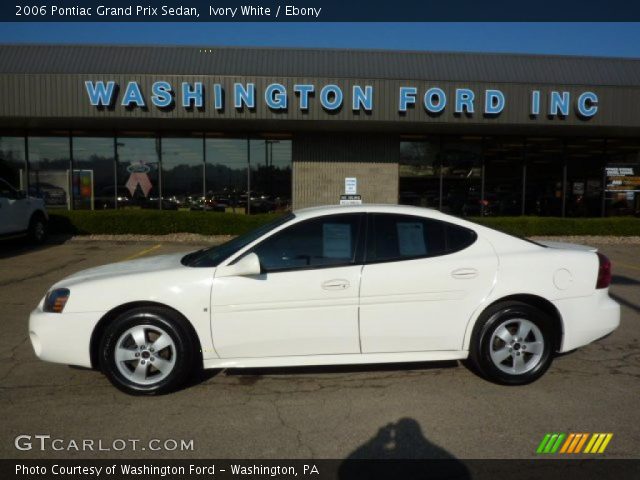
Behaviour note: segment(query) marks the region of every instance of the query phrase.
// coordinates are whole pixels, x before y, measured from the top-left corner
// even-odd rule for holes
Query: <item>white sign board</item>
[[[357,193],[357,178],[353,177],[346,177],[345,180],[345,194],[348,195],[356,195]]]

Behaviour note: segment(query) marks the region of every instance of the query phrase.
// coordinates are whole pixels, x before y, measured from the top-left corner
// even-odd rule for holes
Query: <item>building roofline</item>
[[[51,43],[13,42],[0,43],[0,48],[9,47],[27,47],[58,48],[76,47],[87,48],[142,48],[165,49],[207,49],[230,50],[256,50],[260,51],[271,50],[287,52],[325,52],[386,54],[391,53],[414,55],[443,55],[504,57],[569,59],[600,60],[610,60],[636,62],[640,62],[640,57],[592,55],[552,54],[541,53],[481,51],[431,50],[392,49],[380,48],[371,49],[367,48],[319,47],[264,46],[220,45],[193,45],[171,44],[163,45],[128,43],[111,43],[107,44],[95,43],[65,43],[61,42]]]

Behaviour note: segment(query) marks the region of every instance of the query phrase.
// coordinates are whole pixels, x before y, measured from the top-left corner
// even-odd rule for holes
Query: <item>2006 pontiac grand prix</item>
[[[548,368],[556,352],[567,352],[611,333],[620,323],[620,306],[608,296],[612,265],[604,255],[589,247],[549,242],[542,244],[524,240],[433,210],[407,206],[365,205],[315,208],[297,211],[222,245],[186,254],[165,255],[112,264],[78,272],[54,284],[30,316],[29,329],[33,348],[41,360],[101,369],[115,386],[131,394],[155,394],[177,389],[195,369],[351,364],[468,359],[488,379],[505,384],[524,384],[538,379]]]

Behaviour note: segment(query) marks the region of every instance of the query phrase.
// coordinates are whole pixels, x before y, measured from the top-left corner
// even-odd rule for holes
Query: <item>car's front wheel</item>
[[[480,317],[472,339],[470,358],[477,370],[487,378],[498,383],[510,385],[520,385],[532,382],[542,376],[549,367],[553,358],[553,323],[547,314],[539,309],[521,302],[506,302],[494,306],[485,311]]]
[[[183,384],[193,369],[195,348],[191,337],[176,313],[168,309],[157,307],[143,307],[130,310],[117,317],[106,329],[100,343],[100,367],[103,372],[115,386],[127,393],[140,395],[165,393],[174,390]]]
[[[43,214],[39,213],[35,213],[31,218],[29,223],[28,230],[28,237],[31,242],[38,245],[43,243],[46,239],[47,235],[47,225],[46,220]]]

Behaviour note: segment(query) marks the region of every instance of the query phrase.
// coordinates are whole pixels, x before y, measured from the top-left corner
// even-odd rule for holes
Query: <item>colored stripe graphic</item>
[[[613,433],[596,433],[592,434],[586,433],[571,433],[569,434],[553,432],[545,434],[536,451],[537,454],[577,454],[581,453],[590,454],[600,454],[604,452],[613,436]]]
[[[566,434],[562,433],[547,433],[539,445],[536,453],[553,454],[557,452],[566,436]]]
[[[611,433],[596,433],[598,434],[593,434],[586,449],[584,453],[599,454],[603,453],[614,435]]]

